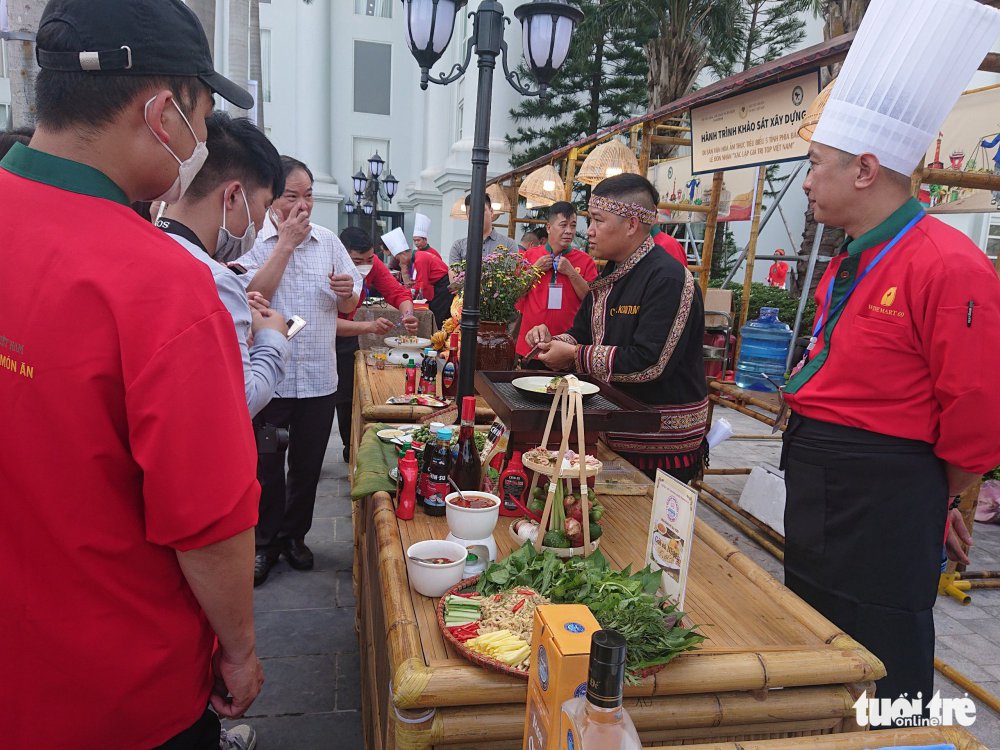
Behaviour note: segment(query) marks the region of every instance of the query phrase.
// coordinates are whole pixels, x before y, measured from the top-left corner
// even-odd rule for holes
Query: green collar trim
[[[574,249],[572,245],[565,250],[557,254],[561,256],[568,255]],[[546,243],[545,247],[547,252],[551,255],[557,255],[553,249],[549,243]]]
[[[659,234],[663,232],[659,225],[655,224],[651,227],[650,236],[654,238]]]
[[[124,191],[107,176],[93,167],[56,156],[16,143],[0,163],[1,168],[30,180],[53,186],[67,191],[109,200],[128,206],[130,202]]]
[[[913,218],[923,211],[921,204],[914,198],[910,198],[884,221],[858,238],[849,240],[847,244],[848,253],[852,256],[856,256],[869,249],[887,242],[897,235],[906,225]]]

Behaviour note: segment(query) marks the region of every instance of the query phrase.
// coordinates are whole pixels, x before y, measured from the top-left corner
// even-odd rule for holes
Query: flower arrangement
[[[507,323],[515,318],[517,301],[534,285],[541,275],[540,271],[531,264],[527,263],[520,253],[495,252],[484,256],[482,260],[480,312],[481,320]],[[455,286],[460,289],[464,287],[466,263],[462,261],[451,267],[456,271]]]

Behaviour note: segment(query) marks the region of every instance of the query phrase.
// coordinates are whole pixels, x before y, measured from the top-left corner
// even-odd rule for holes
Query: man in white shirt
[[[247,269],[248,291],[260,293],[286,315],[300,315],[308,324],[292,342],[292,357],[285,379],[257,419],[277,427],[289,429],[287,481],[285,473],[285,449],[259,454],[258,476],[261,486],[260,514],[256,534],[255,585],[263,583],[281,554],[298,570],[312,569],[315,560],[303,539],[311,527],[317,485],[333,423],[338,378],[335,349],[338,312],[351,313],[359,302],[362,280],[342,243],[332,231],[311,223],[313,175],[304,163],[283,155],[284,193],[276,199],[252,250],[238,261]]]
[[[493,229],[493,222],[496,217],[490,196],[484,195],[484,204],[483,243],[482,253],[484,257],[492,252],[503,251],[517,254],[518,250],[516,242],[509,237],[502,235]],[[450,268],[460,262],[466,260],[467,250],[467,236],[455,241],[450,249],[448,262],[449,270],[449,279],[453,282],[455,278],[455,272]],[[471,195],[465,197],[466,212],[471,211]]]
[[[223,263],[250,251],[273,198],[282,193],[284,184],[281,162],[277,151],[263,133],[246,118],[234,120],[222,112],[214,112],[207,120],[209,157],[196,178],[179,202],[166,208],[156,224],[211,270],[221,300],[233,317],[242,357],[246,398],[251,418],[256,416],[271,399],[278,383],[283,379],[290,352],[286,325],[280,312],[269,309],[260,293],[252,293],[251,301],[239,277],[243,270],[238,266],[228,267]]]

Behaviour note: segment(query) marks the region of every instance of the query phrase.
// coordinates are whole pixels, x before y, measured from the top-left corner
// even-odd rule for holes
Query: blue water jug
[[[741,388],[759,391],[776,391],[776,386],[768,378],[779,384],[785,384],[786,364],[792,333],[788,325],[778,320],[778,308],[762,307],[759,318],[744,325],[741,331],[742,340],[740,354],[736,369],[736,384]]]

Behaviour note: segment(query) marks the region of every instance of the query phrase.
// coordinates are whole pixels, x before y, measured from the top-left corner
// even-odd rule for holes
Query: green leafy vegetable
[[[491,565],[480,578],[477,588],[481,595],[492,595],[516,586],[528,586],[556,603],[579,603],[588,606],[601,626],[621,632],[628,642],[626,665],[634,682],[636,672],[665,664],[679,653],[696,648],[705,638],[693,629],[675,626],[684,615],[666,600],[656,596],[662,575],[648,567],[634,574],[629,570],[614,571],[599,550],[588,557],[559,558],[551,551],[536,553],[531,544],[526,544],[502,561]],[[548,539],[549,531],[542,543],[550,547]]]

